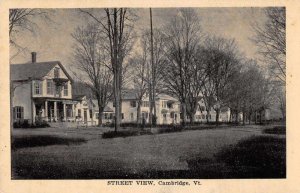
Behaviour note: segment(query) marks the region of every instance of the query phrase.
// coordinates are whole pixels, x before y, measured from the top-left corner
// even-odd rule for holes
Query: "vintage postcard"
[[[42,2],[37,0],[27,1],[1,1],[1,69],[0,193],[17,192],[150,192],[300,192],[295,180],[300,178],[297,122],[299,70],[298,48],[300,28],[298,23],[300,3],[293,1],[254,1],[248,4],[236,1],[192,2],[167,1],[156,2],[60,1]]]

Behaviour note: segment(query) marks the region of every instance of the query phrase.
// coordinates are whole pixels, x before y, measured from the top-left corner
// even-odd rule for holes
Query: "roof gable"
[[[50,61],[48,62],[26,63],[24,64],[11,64],[10,67],[10,79],[15,81],[22,80],[28,80],[29,78],[34,79],[41,79],[47,75],[56,65],[59,65],[62,70],[71,82],[73,82],[72,78],[70,76],[66,70],[63,66],[59,61]]]

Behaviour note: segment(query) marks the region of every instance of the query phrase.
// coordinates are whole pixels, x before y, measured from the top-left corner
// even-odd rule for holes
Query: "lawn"
[[[226,147],[233,149],[240,141],[252,137],[269,135],[261,133],[264,128],[247,126],[245,127],[238,127],[204,130],[196,131],[198,130],[171,133],[148,135],[136,136],[121,138],[103,139],[101,134],[103,131],[99,128],[90,129],[72,130],[60,129],[20,130],[14,132],[13,138],[25,136],[55,136],[66,142],[62,143],[53,143],[40,146],[30,146],[19,148],[12,149],[12,179],[97,179],[130,178],[226,178],[237,177],[230,173],[232,166],[226,164],[226,161],[218,160],[217,156],[219,152],[226,152]],[[222,167],[223,171],[219,170]]]

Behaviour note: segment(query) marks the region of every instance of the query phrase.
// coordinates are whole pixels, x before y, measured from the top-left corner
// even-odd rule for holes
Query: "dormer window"
[[[54,87],[53,81],[49,79],[47,81],[47,94],[49,95],[53,95]]]
[[[54,78],[59,78],[60,76],[60,69],[59,68],[55,68],[54,71]]]
[[[67,82],[64,86],[64,96],[68,96],[68,85]]]

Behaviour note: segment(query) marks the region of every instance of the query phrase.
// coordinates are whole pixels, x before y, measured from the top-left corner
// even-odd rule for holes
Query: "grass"
[[[73,139],[81,138],[88,139],[87,143],[76,145],[76,143],[69,143],[69,145],[48,145],[42,148],[34,148],[12,149],[12,178],[15,179],[163,179],[197,179],[201,178],[206,179],[240,178],[271,178],[284,177],[285,171],[285,143],[281,143],[282,138],[277,141],[265,139],[255,140],[251,136],[262,136],[255,128],[247,132],[226,127],[221,129],[201,130],[189,131],[174,133],[166,133],[162,135],[145,135],[138,137],[120,137],[112,139],[102,139],[94,133],[96,130],[90,133],[85,130],[76,130],[76,135],[73,133]],[[41,131],[32,129],[32,136],[41,135],[45,135],[46,130]],[[57,136],[65,137],[65,130],[55,130]],[[254,158],[264,165],[255,166],[251,165]],[[274,170],[274,167],[278,167],[273,162],[280,162],[281,169]],[[26,134],[27,130],[22,130],[22,134],[18,131],[16,137]],[[244,155],[249,157],[244,157],[245,161],[238,161],[234,159],[242,160]],[[250,139],[255,141],[246,143]],[[251,159],[249,164],[246,159]],[[279,170],[283,171],[281,176]],[[67,137],[70,138],[70,132]],[[260,146],[266,146],[264,149]]]
[[[252,137],[246,140],[240,141],[237,145],[232,145],[220,151],[216,156],[217,162],[224,162],[228,166],[234,171],[234,175],[240,177],[250,177],[257,178],[261,177],[266,178],[286,178],[286,139],[269,136],[260,136],[258,137]]]
[[[28,148],[33,147],[45,146],[54,145],[68,145],[85,143],[86,141],[85,139],[81,138],[67,138],[55,136],[44,135],[38,135],[36,136],[24,136],[14,137],[12,140],[12,149]]]
[[[267,134],[271,134],[282,135],[286,135],[286,127],[284,126],[276,126],[278,127],[268,128],[270,129],[265,129],[263,132]]]

